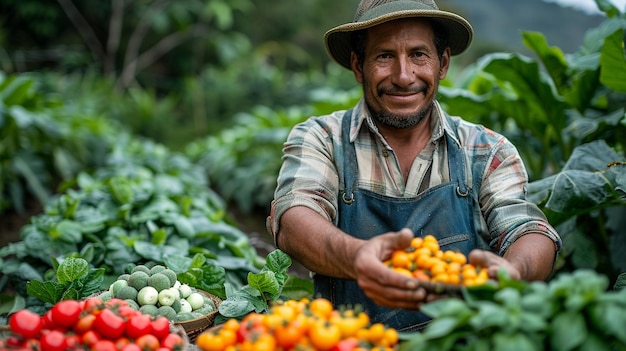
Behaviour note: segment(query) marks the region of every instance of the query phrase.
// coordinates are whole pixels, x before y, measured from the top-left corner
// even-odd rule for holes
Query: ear
[[[441,58],[441,62],[439,74],[439,80],[443,80],[446,76],[449,68],[450,66],[450,59],[451,57],[450,48],[446,48],[443,53],[443,54]]]
[[[351,58],[351,68],[355,77],[356,81],[361,84],[362,84],[363,80],[363,68],[361,64],[359,62],[357,55],[352,50],[350,60]]]

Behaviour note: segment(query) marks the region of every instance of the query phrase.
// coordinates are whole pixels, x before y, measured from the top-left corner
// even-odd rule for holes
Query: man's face
[[[397,129],[415,126],[430,113],[437,91],[439,80],[445,78],[449,65],[450,51],[446,49],[440,60],[434,42],[434,33],[430,24],[426,21],[414,19],[404,19],[381,24],[368,30],[364,59],[361,65],[353,52],[352,57],[352,69],[358,82],[362,84],[365,100],[374,118],[378,123]]]

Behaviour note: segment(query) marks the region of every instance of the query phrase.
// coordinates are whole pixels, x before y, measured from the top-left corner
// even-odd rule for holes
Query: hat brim
[[[324,36],[326,49],[331,58],[345,68],[351,69],[350,58],[351,51],[350,42],[350,37],[352,32],[365,29],[394,20],[408,18],[422,18],[431,19],[440,23],[447,29],[451,55],[457,55],[465,51],[469,45],[473,37],[473,30],[469,22],[462,17],[453,13],[439,10],[430,10],[419,9],[415,10],[406,10],[393,12],[379,17],[359,22],[354,22],[341,25],[327,31]]]

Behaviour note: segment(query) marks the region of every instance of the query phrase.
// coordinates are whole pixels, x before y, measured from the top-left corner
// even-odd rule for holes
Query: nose
[[[413,83],[415,79],[415,71],[413,66],[408,58],[402,57],[398,57],[394,65],[392,76],[392,82],[398,86],[404,87],[409,85]]]

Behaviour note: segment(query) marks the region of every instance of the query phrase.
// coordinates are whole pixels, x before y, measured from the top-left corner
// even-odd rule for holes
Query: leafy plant
[[[229,318],[241,318],[251,312],[262,313],[268,312],[272,303],[282,296],[284,288],[291,284],[298,286],[302,289],[300,293],[310,297],[312,294],[312,283],[304,284],[305,282],[294,277],[290,277],[287,273],[287,269],[292,263],[291,258],[283,252],[277,249],[269,253],[266,258],[266,263],[259,273],[249,272],[247,278],[248,284],[239,289],[234,289],[229,285],[226,286],[226,293],[227,297],[220,305],[219,310],[220,314],[219,319],[216,319],[216,324]],[[290,297],[296,298],[297,294]]]
[[[557,270],[570,271],[580,268],[596,269],[614,281],[620,273],[626,271],[626,265],[620,256],[626,247],[626,227],[623,221],[626,210],[626,194],[623,174],[626,126],[626,81],[619,79],[626,70],[623,42],[626,25],[626,16],[608,2],[598,1],[598,5],[608,16],[600,26],[589,31],[579,51],[567,56],[558,47],[550,47],[541,33],[523,33],[524,44],[536,54],[536,59],[513,53],[498,53],[486,55],[473,67],[467,69],[462,80],[441,88],[440,99],[448,112],[485,125],[506,135],[519,149],[532,181],[528,188],[530,199],[539,204],[563,238],[564,249],[559,257]]]
[[[310,106],[302,107],[296,106],[286,109],[272,109],[262,106],[258,107],[251,113],[239,113],[236,125],[217,134],[188,144],[185,153],[189,158],[206,168],[210,180],[223,198],[228,201],[234,201],[243,212],[248,213],[256,208],[267,209],[272,199],[277,177],[281,164],[282,146],[293,126],[311,116],[329,113],[337,109],[348,108],[358,100],[360,93],[360,88],[341,93],[331,89],[313,91],[311,97],[313,101]]]
[[[104,268],[90,268],[88,262],[82,258],[66,257],[58,266],[56,273],[56,280],[46,281],[32,280],[27,283],[27,292],[29,296],[35,297],[42,301],[53,305],[62,300],[80,300],[93,294],[100,291],[104,278]]]
[[[563,273],[549,282],[526,282],[512,280],[502,274],[499,285],[490,285],[480,288],[464,289],[463,298],[442,299],[425,305],[421,308],[432,320],[422,333],[403,334],[400,350],[510,350],[621,350],[626,348],[626,332],[622,326],[626,323],[626,290],[611,291],[607,290],[609,282],[607,277],[591,270],[578,270],[572,273]]]
[[[42,206],[54,192],[54,188],[60,181],[72,179],[81,170],[99,166],[104,154],[114,142],[114,137],[123,133],[116,124],[99,116],[74,110],[59,100],[43,92],[38,80],[26,74],[6,76],[0,72],[0,148],[2,155],[0,162],[0,213],[11,210],[20,213],[33,206],[30,199]]]
[[[64,184],[61,192],[46,204],[44,213],[32,217],[30,223],[21,229],[21,241],[0,248],[0,258],[3,262],[0,272],[7,277],[18,295],[26,296],[25,283],[30,280],[48,281],[56,261],[72,257],[82,257],[96,267],[102,267],[106,270],[104,289],[129,266],[148,262],[163,263],[167,260],[190,283],[211,290],[224,280],[212,282],[203,280],[207,278],[224,278],[218,266],[225,270],[226,280],[235,287],[243,286],[247,272],[258,272],[264,261],[250,243],[246,234],[227,220],[223,201],[207,185],[202,168],[194,165],[186,158],[152,142],[120,138],[116,147],[106,158],[106,167],[99,168],[91,174],[82,171],[75,180]],[[187,267],[175,259],[180,255],[196,257]],[[206,275],[199,276],[194,270],[199,270]]]

